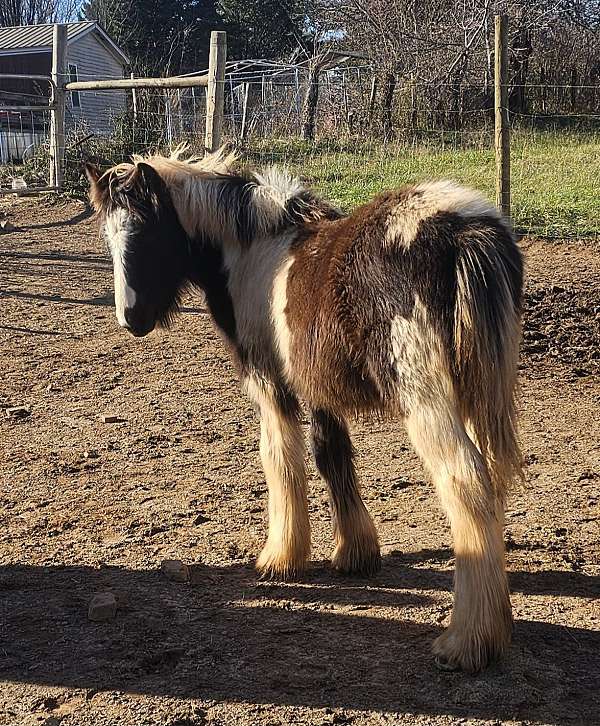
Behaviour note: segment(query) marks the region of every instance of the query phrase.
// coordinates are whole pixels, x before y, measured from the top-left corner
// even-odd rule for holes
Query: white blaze
[[[126,308],[134,307],[136,300],[136,291],[128,285],[126,276],[124,259],[131,227],[129,216],[125,210],[119,209],[107,214],[104,230],[113,260],[114,283],[116,315],[119,325],[126,327],[126,322],[124,314]]]

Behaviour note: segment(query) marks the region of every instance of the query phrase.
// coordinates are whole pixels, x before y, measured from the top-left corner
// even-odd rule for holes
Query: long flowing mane
[[[143,155],[139,154],[133,154],[131,162],[122,162],[108,169],[103,176],[108,177],[125,178],[132,174],[140,163],[145,163],[153,167],[167,183],[175,183],[183,178],[190,177],[196,177],[207,178],[231,175],[238,160],[237,154],[225,147],[203,157],[193,155],[183,158],[189,147],[185,144],[177,146],[168,157],[159,153]]]

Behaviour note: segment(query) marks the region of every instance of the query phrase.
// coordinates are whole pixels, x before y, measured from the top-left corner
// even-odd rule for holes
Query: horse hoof
[[[457,665],[449,662],[442,656],[436,656],[434,661],[436,667],[440,670],[447,672],[455,672],[461,669]]]
[[[480,672],[503,655],[510,641],[510,631],[499,630],[494,633],[490,633],[486,639],[481,634],[467,631],[461,631],[452,625],[434,641],[433,648],[436,666],[445,671],[455,671],[460,670],[473,674]]]
[[[305,571],[307,562],[306,558],[291,557],[280,553],[274,552],[266,548],[261,553],[255,566],[261,580],[289,581],[298,578]]]
[[[334,552],[331,560],[333,568],[342,574],[353,576],[370,576],[375,574],[381,570],[381,557],[379,546],[367,548],[355,544],[352,546],[339,545]]]

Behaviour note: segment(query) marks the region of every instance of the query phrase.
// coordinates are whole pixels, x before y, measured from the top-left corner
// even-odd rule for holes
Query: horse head
[[[137,337],[146,335],[158,325],[167,324],[177,309],[181,292],[185,285],[187,272],[188,240],[178,218],[167,184],[149,163],[140,162],[133,164],[120,164],[103,173],[95,166],[88,164],[85,169],[90,185],[90,200],[100,219],[103,233],[108,245],[113,261],[116,315],[120,325]]]

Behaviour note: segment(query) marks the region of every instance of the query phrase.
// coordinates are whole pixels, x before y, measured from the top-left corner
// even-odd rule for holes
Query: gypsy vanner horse
[[[281,169],[236,173],[234,157],[222,151],[202,159],[183,159],[180,149],[170,156],[135,157],[104,172],[87,165],[91,200],[99,216],[114,264],[115,300],[118,323],[138,337],[172,321],[185,288],[199,287],[238,368],[242,386],[260,411],[260,452],[269,492],[269,532],[256,566],[266,577],[293,577],[306,566],[310,553],[310,530],[306,489],[305,444],[300,421],[301,399],[310,411],[310,434],[316,465],[329,490],[335,538],[332,566],[345,573],[372,573],[381,566],[377,531],[359,493],[347,418],[372,414],[404,420],[410,440],[431,475],[451,525],[456,555],[455,602],[450,625],[433,645],[439,666],[476,672],[503,653],[510,641],[512,621],[503,542],[504,505],[508,484],[522,473],[516,429],[515,392],[522,305],[522,258],[508,222],[480,194],[447,181],[423,183],[384,193],[346,217]]]

